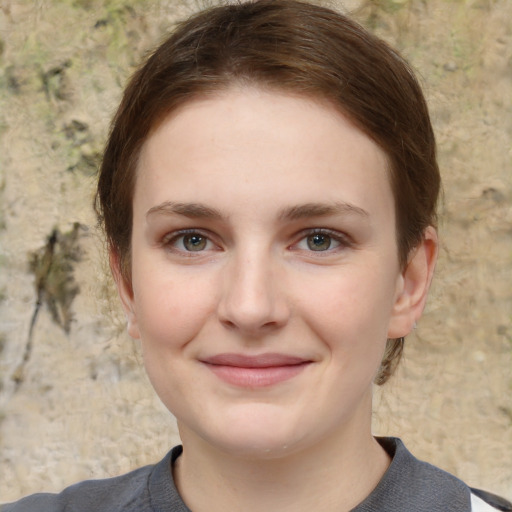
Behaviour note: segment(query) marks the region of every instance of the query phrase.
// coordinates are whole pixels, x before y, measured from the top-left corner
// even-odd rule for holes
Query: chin
[[[237,426],[223,429],[222,435],[210,440],[220,449],[236,457],[266,460],[282,458],[297,452],[305,447],[308,437],[305,432],[298,432],[296,424],[287,426],[283,421],[260,420],[256,423],[239,422]]]
[[[284,457],[301,449],[307,437],[304,432],[297,431],[297,425],[304,425],[304,420],[300,422],[293,421],[289,417],[285,419],[282,414],[270,414],[271,411],[260,408],[247,410],[220,414],[209,422],[204,422],[202,428],[190,429],[181,424],[180,431],[184,445],[188,442],[194,443],[198,438],[217,451],[241,458],[266,460]]]
[[[290,443],[290,439],[277,438],[276,436],[258,437],[252,437],[244,436],[242,437],[226,439],[224,442],[217,440],[217,447],[221,450],[233,456],[246,459],[259,460],[268,460],[279,459],[290,455],[299,450],[300,443],[294,442]]]

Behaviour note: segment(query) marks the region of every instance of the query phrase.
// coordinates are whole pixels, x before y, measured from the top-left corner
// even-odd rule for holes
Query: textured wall
[[[198,8],[199,2],[115,0],[0,1],[0,402],[0,498],[6,501],[36,490],[56,490],[79,479],[117,474],[160,457],[177,438],[173,418],[155,398],[142,369],[137,345],[125,336],[107,275],[101,234],[97,232],[91,206],[95,172],[111,116],[126,79],[142,56],[170,29],[173,21]],[[438,136],[445,193],[441,227],[442,251],[429,307],[415,334],[407,339],[406,357],[398,376],[376,394],[375,432],[401,435],[416,454],[464,478],[470,483],[512,497],[512,82],[512,3],[507,0],[358,0],[344,3],[355,10],[359,20],[403,51],[422,75]]]

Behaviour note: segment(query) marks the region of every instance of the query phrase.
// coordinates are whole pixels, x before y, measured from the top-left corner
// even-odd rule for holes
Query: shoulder
[[[483,490],[472,488],[471,491],[471,498],[472,512],[494,512],[498,511],[505,512],[512,512],[512,503],[498,496]]]
[[[498,508],[498,502],[490,499],[500,500],[503,506],[508,502],[485,492],[470,489],[464,482],[452,475],[428,463],[419,460],[413,456],[398,438],[378,438],[379,442],[392,458],[391,464],[378,486],[367,499],[352,512],[407,512],[413,510],[417,512],[481,512],[512,511],[512,508]]]
[[[92,511],[101,512],[149,512],[153,510],[152,499],[159,499],[159,489],[164,488],[167,477],[171,472],[171,459],[174,449],[158,464],[143,467],[122,476],[99,480],[90,480],[78,483],[67,488],[58,494],[35,494],[22,499],[17,502],[0,506],[0,512],[88,512]]]
[[[0,508],[0,512],[53,512],[68,511],[79,512],[107,510],[112,511],[123,510],[132,503],[144,498],[144,491],[147,486],[146,483],[153,466],[148,466],[119,477],[99,480],[91,480],[78,483],[67,488],[58,494],[35,494],[22,499],[17,502],[5,505]]]

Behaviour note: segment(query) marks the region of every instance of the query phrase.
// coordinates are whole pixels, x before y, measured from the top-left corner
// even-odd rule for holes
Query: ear
[[[437,233],[434,227],[430,226],[425,230],[422,242],[410,252],[406,268],[402,271],[398,286],[388,331],[388,338],[400,338],[410,333],[416,322],[421,316],[425,306],[434,271],[438,253],[438,240]]]
[[[128,282],[121,269],[120,257],[116,250],[110,249],[109,254],[109,261],[111,270],[118,292],[127,321],[127,331],[130,336],[135,339],[140,339],[140,332],[138,327],[135,304],[133,290],[131,283]]]

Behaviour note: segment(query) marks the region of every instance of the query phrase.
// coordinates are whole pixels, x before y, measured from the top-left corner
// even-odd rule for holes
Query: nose
[[[277,271],[276,266],[269,256],[253,254],[249,256],[234,258],[225,269],[222,295],[218,308],[219,319],[223,325],[231,329],[236,329],[246,336],[255,337],[280,329],[287,323],[290,315],[290,309],[283,291],[284,284]]]

